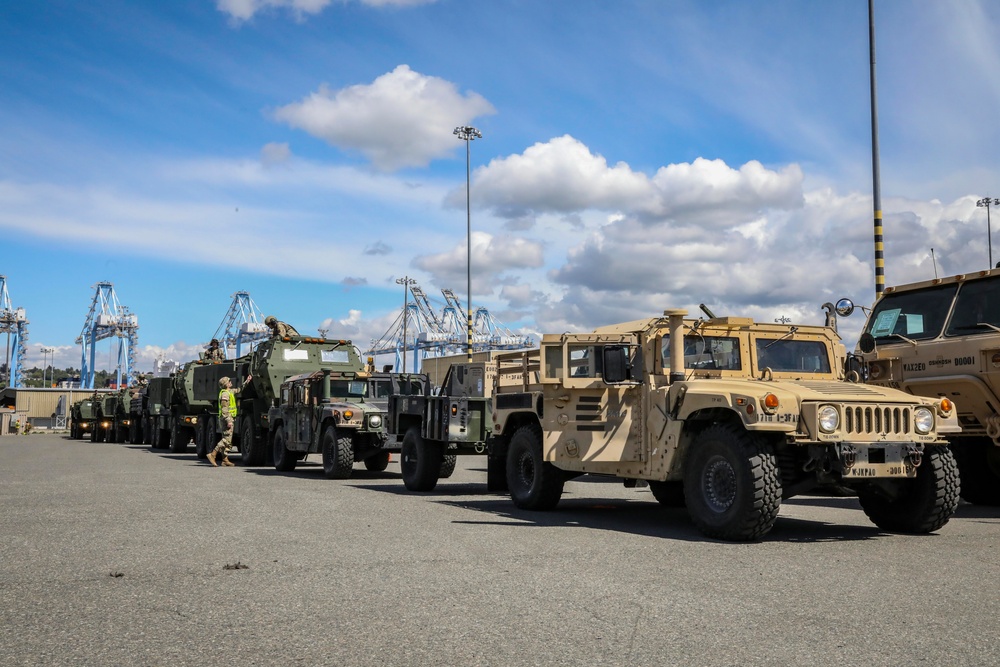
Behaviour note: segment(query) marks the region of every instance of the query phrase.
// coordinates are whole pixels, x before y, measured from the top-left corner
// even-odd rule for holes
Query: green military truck
[[[869,384],[900,389],[915,395],[954,401],[962,431],[947,434],[961,475],[961,495],[969,503],[1000,506],[1000,268],[886,288],[869,315],[858,344],[859,372]],[[848,303],[840,314],[850,314],[853,305]]]
[[[89,397],[72,403],[70,411],[71,420],[70,431],[71,438],[79,440],[89,436],[93,432],[96,421],[96,415],[95,411],[96,405],[99,401],[93,397]]]
[[[151,378],[144,390],[137,407],[141,410],[141,423],[142,441],[155,449],[164,448],[169,445],[169,437],[163,437],[164,432],[169,433],[169,425],[170,408],[173,398],[173,375]],[[133,398],[133,406],[137,402]]]
[[[400,466],[404,484],[409,491],[432,491],[440,479],[451,477],[459,454],[484,455],[491,432],[488,395],[492,389],[494,364],[486,362],[453,364],[446,372],[440,391],[435,394],[427,374],[397,375],[387,405],[387,431],[397,440],[401,439]],[[505,485],[488,474],[488,487],[492,490],[506,490]],[[487,471],[496,471],[496,466],[490,466]]]
[[[672,310],[659,317],[604,327],[588,333],[544,335],[539,350],[497,355],[491,398],[490,461],[504,460],[507,485],[514,504],[521,509],[546,510],[556,507],[567,481],[585,473],[621,478],[628,487],[646,479],[655,498],[665,505],[686,506],[694,524],[707,536],[729,540],[753,540],[765,535],[774,525],[782,499],[829,487],[855,490],[865,514],[882,530],[925,534],[943,527],[958,506],[959,482],[956,464],[943,436],[960,429],[951,401],[916,396],[894,389],[846,381],[843,366],[845,351],[835,331],[828,327],[755,323],[749,318],[726,317],[690,320],[684,310]]]
[[[169,448],[172,453],[185,453],[193,440],[199,457],[204,458],[210,449],[208,441],[214,434],[214,426],[206,427],[209,423],[214,425],[213,417],[218,388],[217,380],[224,375],[232,376],[235,372],[235,361],[215,362],[197,360],[188,363],[169,378],[154,378],[147,389],[147,407],[146,414],[151,430],[151,447],[156,448]],[[212,375],[216,378],[215,393],[202,391],[202,384],[211,380]]]
[[[128,415],[127,410],[123,410],[122,403],[123,392],[117,391],[113,393],[104,393],[94,400],[95,423],[91,432],[91,441],[96,442],[124,442],[128,426]]]
[[[367,398],[368,391],[367,376],[348,354],[337,370],[329,368],[293,376],[281,384],[278,403],[269,410],[268,421],[270,425],[269,441],[273,452],[273,465],[279,471],[290,471],[310,453],[321,453],[325,477],[332,479],[344,479],[351,476],[354,463],[363,461],[369,471],[385,471],[390,459],[390,450],[385,431],[385,411]]]

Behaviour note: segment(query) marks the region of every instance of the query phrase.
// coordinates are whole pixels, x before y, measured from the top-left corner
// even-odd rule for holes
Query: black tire
[[[151,444],[152,434],[151,424],[149,418],[143,417],[141,421],[141,443],[147,445]]]
[[[190,437],[186,429],[180,427],[179,423],[175,421],[170,435],[169,448],[172,453],[183,453],[187,451]]]
[[[514,504],[521,509],[541,511],[553,509],[558,503],[562,495],[565,479],[563,472],[550,463],[543,460],[541,444],[542,440],[540,429],[535,425],[526,425],[516,430],[511,438],[508,450],[506,470],[509,491]]]
[[[715,538],[734,541],[754,540],[767,533],[773,526],[779,511],[782,492],[780,474],[771,445],[736,426],[724,424],[715,424],[703,430],[691,444],[686,460],[683,486],[686,505],[693,522],[704,534]]]
[[[367,470],[375,472],[381,472],[387,469],[390,458],[390,452],[386,451],[382,451],[365,459],[364,463]]]
[[[438,442],[428,442],[421,437],[418,427],[411,427],[406,432],[401,446],[400,465],[404,485],[408,490],[418,492],[427,492],[434,489],[439,478],[442,461],[441,448]]]
[[[131,444],[139,444],[141,441],[141,435],[140,422],[136,417],[130,420],[128,432],[128,442]]]
[[[101,430],[99,426],[95,423],[94,429],[91,433],[91,442],[97,443],[102,441],[101,434]]]
[[[683,483],[679,481],[651,481],[648,482],[650,491],[659,504],[665,507],[676,508],[684,507],[685,503]]]
[[[267,463],[273,463],[268,456],[269,452],[266,451],[266,443],[260,442],[256,435],[251,419],[243,419],[240,434],[239,448],[241,453],[241,463],[245,466],[261,466]]]
[[[959,470],[961,485],[961,497],[969,503],[987,506],[1000,506],[1000,448],[993,444],[989,438],[969,438],[952,444],[951,448]]]
[[[961,489],[958,467],[952,452],[946,447],[929,447],[925,451],[915,479],[895,480],[883,485],[870,484],[859,490],[858,498],[864,512],[874,524],[885,531],[918,534],[930,533],[945,525],[957,509]]]
[[[442,461],[439,474],[439,479],[445,479],[451,477],[456,469],[457,461],[457,456],[453,454],[449,455],[447,454],[442,456]]]
[[[340,437],[335,427],[331,425],[326,428],[323,434],[321,445],[324,474],[329,479],[348,479],[352,474],[354,458],[351,437]]]
[[[294,470],[298,461],[294,453],[288,450],[285,444],[285,438],[283,426],[279,424],[273,435],[273,464],[276,469],[283,472],[288,472]]]

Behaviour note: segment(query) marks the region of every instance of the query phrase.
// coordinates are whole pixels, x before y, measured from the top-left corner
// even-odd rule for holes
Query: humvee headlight
[[[382,417],[379,415],[372,415],[369,419],[369,423],[370,427],[375,428],[379,428],[382,424]]]
[[[836,407],[829,405],[825,405],[820,408],[818,412],[818,421],[820,430],[825,433],[833,433],[839,427],[840,421],[840,414]]]
[[[878,364],[870,364],[869,369],[869,375],[871,379],[879,379],[882,375],[882,367]]]
[[[921,434],[927,434],[931,432],[934,426],[934,415],[932,411],[925,407],[919,407],[914,410],[914,425],[917,432]]]

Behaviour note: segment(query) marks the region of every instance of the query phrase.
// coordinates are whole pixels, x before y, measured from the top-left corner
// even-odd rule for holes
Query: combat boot
[[[233,467],[236,465],[227,458],[229,457],[224,457],[220,464],[223,466],[229,467]]]
[[[208,453],[207,458],[208,462],[214,467],[218,467],[218,464],[216,462],[216,453],[214,450]]]

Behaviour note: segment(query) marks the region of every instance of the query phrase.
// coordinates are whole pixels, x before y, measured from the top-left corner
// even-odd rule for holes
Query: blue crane
[[[467,316],[458,297],[449,289],[441,289],[445,302],[439,314],[434,311],[425,292],[415,284],[408,288],[413,300],[406,299],[406,304],[389,328],[379,339],[373,340],[366,354],[373,357],[381,355],[395,355],[395,369],[401,369],[403,354],[412,353],[412,364],[408,364],[408,369],[418,373],[421,359],[465,352],[467,340]],[[532,337],[515,333],[494,318],[487,308],[480,307],[475,311],[473,326],[473,351],[509,350],[533,347]],[[404,312],[406,334],[404,339]]]
[[[24,307],[13,308],[8,294],[6,275],[0,275],[0,333],[7,333],[7,341],[5,361],[7,369],[7,386],[18,388],[22,387],[21,369],[24,364],[27,351],[26,344],[28,336],[26,313]]]
[[[252,299],[247,291],[238,291],[232,295],[232,302],[227,312],[212,338],[219,340],[220,346],[225,352],[227,358],[242,357],[244,344],[252,345],[270,337],[270,330],[263,322],[264,316]],[[234,356],[230,356],[230,349],[235,352]]]
[[[96,290],[81,333],[75,342],[82,345],[81,378],[81,388],[94,389],[96,345],[99,341],[114,337],[119,339],[116,379],[117,386],[131,385],[134,381],[133,371],[135,350],[137,346],[137,331],[139,327],[136,316],[126,307],[121,305],[111,282],[103,281],[95,285]]]

